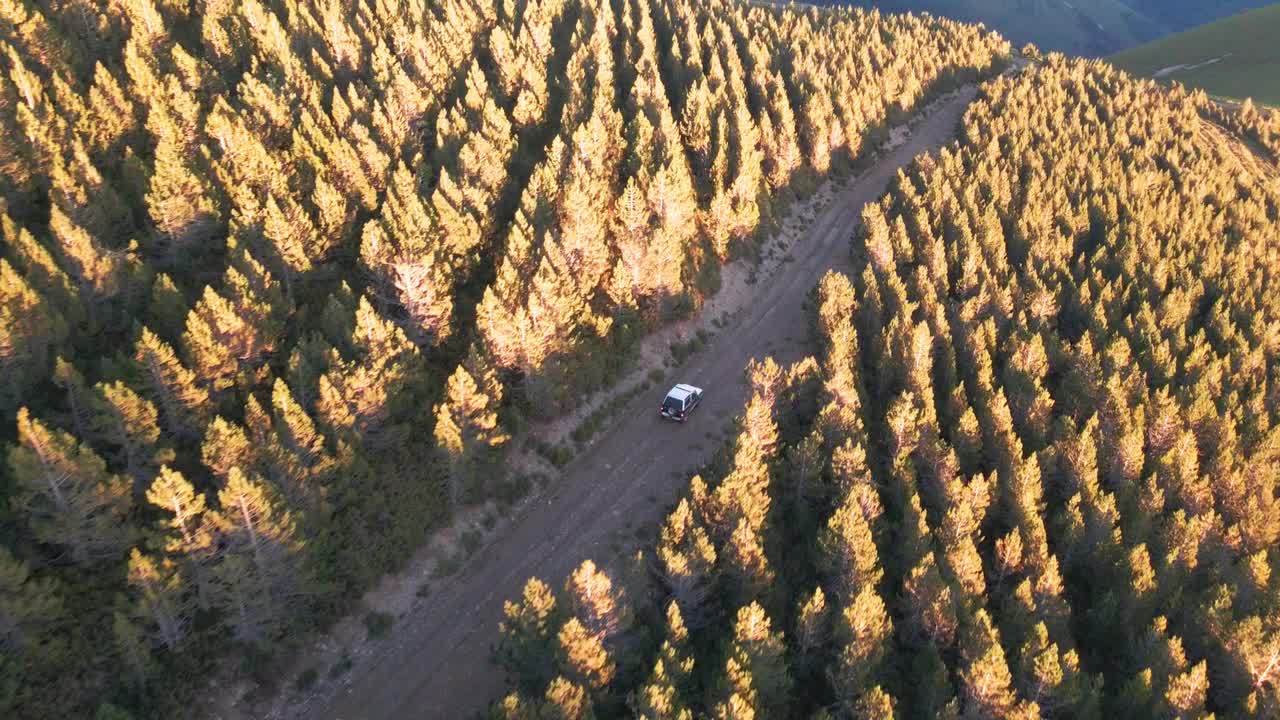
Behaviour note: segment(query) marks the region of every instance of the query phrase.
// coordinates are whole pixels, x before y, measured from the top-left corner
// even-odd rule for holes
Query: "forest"
[[[262,673],[276,653],[344,613],[380,576],[395,569],[458,509],[510,490],[502,462],[527,423],[558,414],[582,392],[611,382],[644,332],[695,312],[727,260],[749,256],[790,205],[828,176],[848,172],[899,122],[938,93],[999,72],[1011,50],[998,35],[943,19],[685,0],[0,0],[0,557],[0,715],[7,717],[172,717],[187,714],[192,691],[233,664]]]
[[[651,542],[633,556],[588,558],[562,583],[533,578],[506,605],[496,657],[512,686],[491,716],[504,719],[626,717],[672,720],[707,718],[1272,718],[1280,716],[1280,502],[1280,245],[1279,120],[1253,109],[1224,109],[1203,95],[1129,77],[1105,63],[1050,55],[1044,62],[983,84],[954,145],[918,159],[871,205],[851,241],[852,273],[823,276],[809,298],[816,355],[784,368],[768,358],[745,368],[751,396],[738,418],[736,435],[690,484]]]

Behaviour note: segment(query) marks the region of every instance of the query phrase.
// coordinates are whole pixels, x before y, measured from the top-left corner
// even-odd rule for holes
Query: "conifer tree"
[[[222,511],[214,517],[224,546],[222,560],[214,570],[218,604],[224,611],[226,625],[237,640],[250,643],[267,641],[286,624],[306,589],[301,562],[302,542],[297,538],[293,518],[272,495],[262,482],[233,467],[217,497]]]
[[[851,502],[847,502],[830,517],[820,540],[825,567],[833,586],[843,598],[852,599],[864,588],[877,586],[883,575],[871,528],[863,514],[861,507]]]
[[[66,645],[65,641],[54,630],[63,619],[64,607],[60,585],[54,579],[35,576],[29,565],[14,557],[7,548],[0,548],[0,616],[6,620],[0,627],[0,647],[18,667],[36,667],[58,660]]]
[[[510,437],[500,427],[497,410],[502,401],[503,387],[477,347],[473,347],[466,362],[455,370],[446,384],[446,401],[435,406],[436,419],[435,436],[437,445],[448,455],[451,467],[451,506],[457,509],[476,483],[491,477],[498,470],[495,466],[501,448]]]
[[[1003,717],[1012,712],[1017,702],[1012,686],[1012,679],[999,638],[985,610],[979,610],[972,623],[963,630],[960,649],[965,662],[960,674],[964,696],[964,712],[966,717],[989,718]]]
[[[117,610],[113,612],[111,629],[117,656],[122,664],[124,670],[125,686],[135,688],[142,686],[155,672],[155,659],[142,628],[123,611]]]
[[[319,432],[310,416],[295,400],[291,391],[284,381],[277,378],[272,387],[270,417],[253,396],[246,405],[246,416],[261,465],[274,486],[285,496],[292,508],[313,513],[321,509],[335,461],[326,450],[324,437]]]
[[[736,663],[750,680],[756,712],[763,717],[775,716],[785,708],[793,681],[788,667],[782,633],[772,631],[770,620],[761,606],[754,602],[739,610],[735,619],[732,644],[729,651],[731,661]]]
[[[175,267],[186,257],[201,257],[210,251],[208,244],[219,233],[222,212],[212,186],[200,165],[207,162],[207,152],[182,124],[199,116],[193,98],[181,87],[176,78],[170,75],[147,101],[154,104],[147,117],[147,129],[156,142],[154,164],[148,180],[146,208],[158,235],[154,256],[162,266]]]
[[[98,383],[94,388],[95,397],[90,400],[93,406],[93,434],[116,449],[114,460],[126,475],[144,480],[160,465],[171,461],[174,452],[159,445],[161,435],[158,411],[153,404],[120,381],[108,384]]]
[[[223,289],[221,293],[208,286],[187,317],[183,342],[188,364],[207,388],[214,393],[227,389],[239,379],[242,384],[273,351],[281,330],[280,325],[286,312],[283,299],[270,274],[246,251],[240,250],[239,255],[223,276]]]
[[[575,683],[562,676],[557,678],[548,686],[542,711],[542,715],[553,720],[594,720],[595,714],[587,689],[580,684]]]
[[[17,484],[15,508],[41,542],[64,548],[74,562],[83,566],[120,558],[132,539],[132,527],[125,521],[132,504],[128,481],[108,473],[105,462],[89,448],[64,431],[50,428],[21,408],[17,418],[19,444],[9,450],[9,467]]]
[[[160,410],[162,426],[174,436],[186,439],[197,437],[202,430],[209,411],[209,395],[197,383],[195,374],[182,364],[172,347],[144,326],[134,347],[134,360],[146,383],[148,394]]]
[[[893,627],[884,603],[874,586],[862,586],[843,611],[835,635],[837,646],[836,658],[827,670],[838,704],[851,709],[859,698],[871,690],[889,650]]]
[[[377,440],[388,428],[400,408],[408,406],[423,377],[422,358],[402,330],[383,318],[363,296],[355,313],[355,322],[348,342],[355,356],[344,362],[330,361],[331,369],[320,378],[317,410],[321,419],[336,432],[355,433],[355,438],[367,441]]]
[[[521,687],[527,691],[542,687],[550,680],[554,668],[556,633],[560,617],[555,597],[548,586],[536,578],[531,578],[525,584],[521,600],[517,602],[507,601],[504,605],[504,618],[500,625],[502,640],[497,649],[498,662],[518,679]]]
[[[683,695],[689,684],[695,661],[690,653],[688,633],[677,603],[672,600],[666,611],[666,635],[649,677],[630,699],[629,704],[636,716],[650,720],[692,720],[692,714],[683,700]]]
[[[146,492],[146,500],[155,508],[165,513],[165,520],[160,524],[161,533],[155,542],[156,548],[170,558],[176,558],[182,568],[182,574],[194,585],[200,606],[205,609],[211,604],[213,595],[212,566],[219,553],[217,529],[219,525],[217,512],[207,506],[206,496],[200,493],[177,471],[164,465]]]
[[[675,509],[667,518],[662,529],[657,551],[663,582],[680,609],[681,615],[695,627],[706,621],[707,604],[713,591],[718,553],[706,530],[697,520],[687,499],[682,499]]]
[[[184,581],[176,566],[167,559],[156,560],[144,554],[135,547],[129,559],[128,570],[128,581],[136,596],[136,611],[141,621],[149,627],[156,643],[171,651],[176,649],[189,632],[190,608]]]
[[[560,667],[580,684],[592,691],[599,692],[612,681],[617,671],[617,666],[604,644],[600,634],[590,632],[577,617],[570,617],[560,629],[557,635],[559,662]]]
[[[65,319],[4,259],[0,257],[0,368],[5,378],[0,388],[0,407],[11,410],[21,401],[27,389],[45,378],[50,371],[50,357],[65,340],[68,330]]]
[[[615,586],[613,580],[590,560],[585,560],[567,579],[565,589],[570,613],[581,621],[586,630],[606,644],[610,644],[629,629],[632,619],[632,610],[623,589]]]

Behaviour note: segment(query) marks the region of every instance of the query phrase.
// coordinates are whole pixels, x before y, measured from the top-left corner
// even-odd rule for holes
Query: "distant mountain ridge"
[[[1033,43],[1043,50],[1092,57],[1109,55],[1228,15],[1267,4],[1264,0],[888,0],[851,0],[852,4],[894,12],[927,12],[968,22],[980,22],[1004,35],[1015,44]]]

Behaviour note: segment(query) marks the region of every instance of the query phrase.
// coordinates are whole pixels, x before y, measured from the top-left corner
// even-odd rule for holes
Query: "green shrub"
[[[348,654],[344,652],[340,659],[331,667],[328,673],[330,679],[338,678],[350,670],[354,666],[354,662]]]
[[[483,534],[481,530],[477,528],[471,528],[460,534],[460,543],[466,556],[472,555],[481,547],[483,540]]]
[[[294,683],[295,689],[300,692],[304,692],[314,687],[318,680],[319,672],[314,668],[309,668],[298,675]]]
[[[369,639],[381,639],[389,635],[394,623],[394,617],[388,613],[377,611],[370,611],[364,616],[364,621]]]
[[[432,573],[432,577],[437,578],[447,577],[454,574],[460,569],[462,562],[461,558],[455,554],[446,558],[441,559],[437,564]]]

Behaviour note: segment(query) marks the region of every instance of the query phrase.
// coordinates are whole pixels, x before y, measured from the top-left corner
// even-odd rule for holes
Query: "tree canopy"
[[[721,717],[928,718],[1275,717],[1280,711],[1280,599],[1275,582],[1280,514],[1280,296],[1273,287],[1280,256],[1280,158],[1264,143],[1276,121],[1250,108],[1232,114],[1201,95],[1130,78],[1105,64],[1051,56],[1043,63],[987,83],[963,119],[960,140],[898,175],[883,198],[867,206],[851,244],[853,272],[823,277],[810,298],[818,357],[785,369],[756,362],[747,370],[753,393],[738,421],[738,434],[691,484],[662,526],[653,547],[612,563],[598,556],[591,568],[625,581],[635,623],[603,649],[613,678],[586,693],[597,715],[657,718]],[[574,682],[566,665],[536,676],[508,663],[520,685],[492,711],[497,718],[536,700],[557,672]],[[801,398],[819,367],[816,405]],[[504,626],[504,647],[523,639]]]

